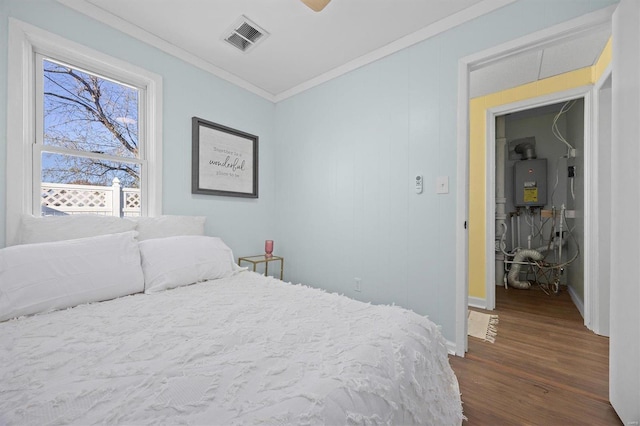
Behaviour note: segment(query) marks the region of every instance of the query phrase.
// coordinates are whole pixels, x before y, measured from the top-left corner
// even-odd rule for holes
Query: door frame
[[[593,153],[593,137],[592,132],[593,114],[593,85],[588,85],[561,91],[542,96],[496,106],[486,110],[486,148],[487,152],[485,170],[485,176],[486,186],[485,190],[486,238],[485,252],[488,256],[495,251],[495,187],[496,183],[495,166],[496,153],[495,132],[495,117],[503,115],[567,101],[573,99],[584,99],[584,119],[583,123],[584,131],[584,194],[581,194],[584,200],[585,210],[584,225],[584,246],[581,254],[584,258],[584,301],[577,300],[576,295],[572,293],[572,298],[583,315],[585,324],[590,323],[591,309],[585,309],[592,301],[590,288],[597,283],[590,274],[593,244],[592,222],[597,223],[597,217],[594,217],[597,212],[596,204],[592,202],[593,185],[597,183],[592,176],[594,167],[593,163],[597,161]],[[495,309],[495,278],[496,274],[495,263],[487,260],[485,281],[486,309],[491,310]]]
[[[585,273],[590,278],[588,287],[585,281],[585,295],[588,291],[589,299],[585,298],[585,311],[589,313],[589,321],[585,318],[585,325],[599,335],[609,336],[610,301],[610,282],[603,283],[599,278],[601,268],[610,269],[610,257],[608,251],[605,256],[600,253],[598,241],[602,238],[607,237],[611,234],[601,231],[600,223],[604,220],[602,215],[612,215],[600,206],[598,187],[603,178],[611,190],[612,167],[604,168],[598,154],[601,148],[600,131],[601,118],[600,111],[600,93],[607,80],[612,79],[612,64],[609,64],[592,89],[592,141],[590,155],[593,160],[589,165],[591,171],[590,176],[592,213],[589,224],[592,235],[593,250],[589,252],[592,256],[590,261],[585,266]],[[604,294],[608,294],[609,298],[603,301],[599,298]],[[611,155],[611,139],[608,143],[609,159]]]
[[[462,58],[458,61],[458,83],[457,116],[458,127],[456,148],[457,152],[456,193],[456,282],[455,313],[456,317],[455,334],[455,354],[463,357],[468,348],[467,327],[468,295],[468,222],[469,172],[469,120],[470,72],[474,70],[514,55],[545,45],[549,45],[586,32],[603,25],[610,25],[612,16],[617,6],[616,4],[528,35]]]

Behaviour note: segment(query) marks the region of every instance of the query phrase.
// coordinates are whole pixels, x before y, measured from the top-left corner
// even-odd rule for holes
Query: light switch
[[[438,176],[436,182],[436,193],[439,194],[445,194],[449,193],[449,180],[448,176]]]

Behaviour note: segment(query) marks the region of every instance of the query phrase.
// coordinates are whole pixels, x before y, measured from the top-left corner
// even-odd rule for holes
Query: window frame
[[[64,62],[72,66],[98,73],[103,76],[137,87],[140,91],[138,115],[142,118],[139,127],[139,148],[141,164],[140,186],[142,201],[141,216],[157,216],[161,214],[162,200],[162,77],[156,74],[13,18],[9,18],[7,118],[7,165],[6,246],[19,243],[18,230],[22,214],[34,214],[40,209],[39,200],[40,184],[34,182],[35,173],[40,174],[40,161],[34,157],[40,154],[42,148],[36,145],[39,115],[43,109],[36,103],[43,98],[37,92],[36,84],[38,71],[37,56],[41,55]]]
[[[33,148],[33,163],[32,178],[34,182],[32,201],[34,214],[39,213],[41,206],[41,186],[36,184],[36,180],[42,181],[42,154],[46,152],[54,154],[69,155],[79,157],[98,159],[115,162],[134,164],[140,166],[141,215],[145,215],[146,195],[142,189],[144,180],[143,175],[148,166],[148,162],[146,158],[146,136],[145,132],[146,112],[146,86],[141,87],[130,81],[124,81],[123,75],[106,75],[100,70],[89,68],[87,63],[79,64],[73,64],[36,49],[35,54],[35,112],[35,140]],[[76,150],[44,144],[44,104],[45,100],[44,93],[45,82],[44,73],[44,61],[57,63],[63,66],[69,67],[84,73],[94,75],[104,80],[108,80],[120,85],[129,87],[138,91],[137,111],[138,139],[138,157],[117,156],[112,154],[101,154],[80,150]]]

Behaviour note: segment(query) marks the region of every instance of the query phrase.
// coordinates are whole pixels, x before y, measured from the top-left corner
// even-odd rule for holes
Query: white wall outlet
[[[436,193],[439,194],[445,194],[449,193],[449,180],[448,176],[438,176],[436,182]]]
[[[362,280],[361,278],[355,277],[354,280],[354,290],[357,292],[361,292],[362,287]]]

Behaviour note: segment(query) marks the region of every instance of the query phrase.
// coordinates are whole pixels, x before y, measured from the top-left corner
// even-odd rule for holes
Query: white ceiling
[[[562,40],[555,41],[549,45],[536,48],[509,57],[471,72],[470,79],[470,94],[471,98],[485,95],[506,89],[582,68],[594,65],[602,52],[611,34],[611,25],[604,25],[597,29]]]
[[[270,100],[277,101],[373,61],[512,2],[513,0],[332,0],[324,10],[316,14],[299,0],[57,0],[64,4],[142,40]],[[565,63],[569,57],[575,57],[571,64],[593,61],[594,51],[602,48],[601,37],[595,37],[581,44],[540,54],[535,52],[510,59],[508,77],[495,78],[495,72],[488,67],[472,72],[472,88],[494,91],[497,84],[531,78],[534,67],[539,76],[558,72],[557,62]],[[269,33],[267,38],[245,54],[222,39],[242,14]],[[585,45],[590,48],[586,58],[578,54]],[[529,65],[537,60],[537,67]],[[527,76],[516,78],[515,74]]]

